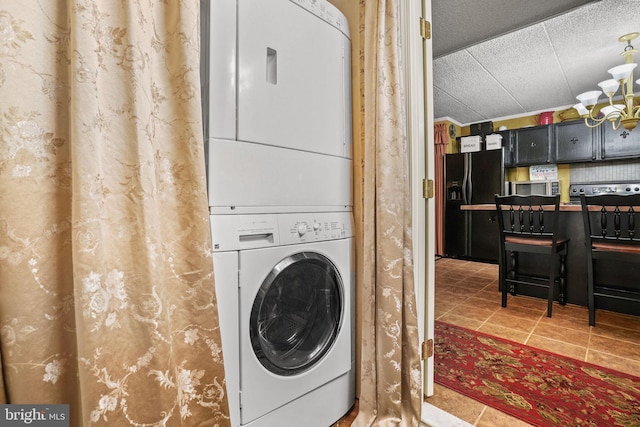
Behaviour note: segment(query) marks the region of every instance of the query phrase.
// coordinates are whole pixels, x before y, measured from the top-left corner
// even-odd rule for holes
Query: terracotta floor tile
[[[633,316],[624,314],[601,310],[596,310],[596,327],[601,326],[608,325],[612,325],[620,327],[624,327],[629,329],[640,330],[640,316]]]
[[[597,365],[602,366],[632,375],[640,377],[640,361],[623,358],[616,356],[592,350],[589,350],[586,361]]]
[[[528,334],[532,332],[538,322],[538,318],[529,318],[517,315],[514,311],[499,310],[487,320],[487,323],[498,326],[505,327]]]
[[[455,304],[459,304],[463,302],[470,297],[467,297],[469,296],[453,293],[449,291],[447,291],[442,294],[437,292],[436,293],[436,301],[438,301],[438,296],[440,296],[440,300],[450,304],[455,303]]]
[[[444,316],[446,316],[448,312],[446,311],[440,311],[440,310],[436,308],[435,311],[435,317],[433,317],[437,320],[443,317]]]
[[[636,330],[618,327],[614,326],[600,327],[597,326],[591,329],[591,334],[609,338],[616,339],[623,341],[627,341],[635,344],[640,343],[640,329]]]
[[[487,277],[491,277],[497,280],[498,268],[497,264],[486,263],[472,262],[472,266],[468,266],[468,270],[478,275],[487,275]]]
[[[475,425],[478,427],[528,427],[532,425],[509,415],[501,412],[491,407],[487,407]]]
[[[438,318],[446,314],[452,310],[453,308],[457,306],[457,304],[449,304],[441,303],[435,307],[435,318]]]
[[[465,285],[476,287],[484,288],[486,286],[494,282],[495,280],[491,278],[483,277],[475,275],[470,277],[469,277],[464,280]]]
[[[547,305],[547,301],[542,299],[535,298],[524,296],[512,296],[510,294],[508,299],[507,304],[528,309],[535,310],[544,310],[546,313]]]
[[[497,310],[501,308],[501,304],[500,300],[490,300],[479,298],[473,295],[464,301],[464,305],[487,309],[492,310]]]
[[[586,349],[589,343],[589,331],[581,331],[562,327],[540,322],[533,331],[533,334],[536,335],[547,338],[585,348]]]
[[[517,342],[522,344],[526,342],[527,338],[529,337],[529,333],[521,331],[522,330],[513,329],[503,326],[490,323],[484,323],[478,330],[478,331],[513,341]]]
[[[464,284],[460,282],[456,284],[447,289],[451,292],[457,293],[461,295],[468,295],[479,291],[483,289],[484,285]]]
[[[622,327],[627,329],[636,330],[640,330],[640,316],[632,316],[620,313],[615,313],[607,311],[597,310],[596,313],[596,327],[600,326],[602,327],[611,326]]]
[[[456,275],[446,275],[448,276],[444,276],[439,279],[440,282],[440,286],[456,286],[461,283],[464,283],[465,278],[464,276]]]
[[[466,302],[451,310],[451,314],[465,317],[477,320],[482,322],[491,316],[496,310],[477,307],[471,305],[467,305]]]
[[[469,269],[465,263],[457,264],[459,263],[454,263],[452,264],[447,264],[446,274],[451,274],[451,275],[455,274],[463,276],[468,276],[469,274]]]
[[[592,334],[590,338],[589,346],[589,350],[597,351],[612,355],[634,360],[640,360],[640,344],[634,344]]]
[[[546,316],[546,310],[533,309],[511,305],[508,304],[507,307],[501,308],[500,311],[518,318],[533,320],[537,322],[542,316]]]
[[[573,319],[580,322],[584,323],[588,325],[588,308],[571,304],[567,304],[563,306],[558,303],[556,304],[554,301],[553,312],[553,317],[557,317],[561,319]]]
[[[447,388],[435,383],[434,396],[426,398],[425,401],[469,423],[473,424],[478,418],[485,407],[485,405]]]
[[[493,286],[488,286],[476,292],[473,296],[477,298],[480,298],[501,303],[501,295],[498,291],[496,286],[495,290]]]
[[[585,360],[587,348],[574,345],[533,334],[525,344],[529,346],[541,349],[568,357],[569,357],[583,361]]]
[[[539,324],[540,328],[560,327],[574,330],[582,332],[588,334],[591,332],[591,328],[588,324],[588,322],[586,319],[580,320],[570,316],[563,316],[554,312],[553,317],[551,318],[546,317],[546,315],[541,318]]]
[[[436,319],[448,323],[463,327],[474,330],[476,330],[482,325],[482,321],[478,321],[478,320],[449,313],[438,319]]]

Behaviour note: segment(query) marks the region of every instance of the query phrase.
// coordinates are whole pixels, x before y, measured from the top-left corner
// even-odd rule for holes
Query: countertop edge
[[[486,203],[488,204],[473,204],[461,205],[460,208],[461,210],[470,211],[495,211],[496,209],[495,204]],[[562,203],[560,206],[560,211],[575,212],[581,212],[581,205],[575,204]]]

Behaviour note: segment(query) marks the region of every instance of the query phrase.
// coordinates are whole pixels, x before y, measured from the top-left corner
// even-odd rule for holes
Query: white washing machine
[[[329,426],[347,412],[355,400],[354,339],[354,280],[352,223],[351,94],[351,49],[347,19],[327,0],[201,0],[202,57],[201,68],[209,198],[214,256],[214,271],[232,426]]]
[[[351,212],[325,212],[317,213],[255,214],[249,215],[211,215],[211,222],[214,251],[214,268],[231,419],[232,426],[290,427],[327,427],[347,413],[355,400],[354,337],[354,288],[355,282]]]

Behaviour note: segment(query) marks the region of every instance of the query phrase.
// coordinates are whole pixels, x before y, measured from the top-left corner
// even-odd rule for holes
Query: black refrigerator
[[[445,181],[445,228],[444,232],[445,256],[455,258],[464,258],[498,263],[499,249],[499,233],[496,215],[495,211],[472,211],[459,209],[464,204],[495,204],[494,194],[504,194],[504,148],[493,150],[486,150],[470,153],[446,154]]]

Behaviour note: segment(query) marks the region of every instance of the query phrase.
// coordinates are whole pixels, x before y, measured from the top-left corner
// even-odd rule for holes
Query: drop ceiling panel
[[[513,97],[527,111],[534,111],[565,104],[567,99],[573,96],[563,77],[563,73],[543,24],[536,24],[515,33],[511,33],[506,35],[469,48],[469,52]]]
[[[484,0],[480,2],[476,0],[435,0],[432,2],[434,45],[434,57],[439,57],[513,31],[558,15],[595,0]]]
[[[446,117],[455,118],[455,120],[461,123],[469,123],[474,121],[478,121],[479,113],[476,112],[469,109],[465,104],[458,101],[453,98],[446,93],[434,87],[434,117]]]
[[[563,14],[550,11],[551,18],[533,25],[529,22],[524,28],[489,39],[475,32],[476,42],[470,41],[467,48],[434,59],[434,110],[436,118],[449,117],[462,124],[471,123],[572,105],[577,102],[575,95],[588,90],[598,90],[597,83],[610,77],[606,70],[624,62],[621,53],[625,45],[617,41],[619,36],[632,32],[640,32],[640,0],[602,0],[592,2]],[[527,19],[520,16],[530,14],[527,8],[535,3],[544,9],[556,3],[545,0],[530,1],[494,0],[480,2],[468,0],[435,0],[433,5],[434,51],[451,48],[439,46],[447,40],[466,36],[481,27],[489,30],[499,24],[493,21],[522,22]],[[640,37],[633,44],[640,51]],[[445,29],[438,27],[440,22],[447,22]],[[640,61],[640,54],[635,57],[635,62]]]
[[[501,85],[466,51],[460,51],[438,59],[434,63],[434,86],[459,102],[465,104],[469,110],[474,111],[478,114],[480,120],[486,118],[502,116],[503,112],[517,110],[521,112],[526,112]],[[457,113],[452,111],[450,117],[456,117]]]

